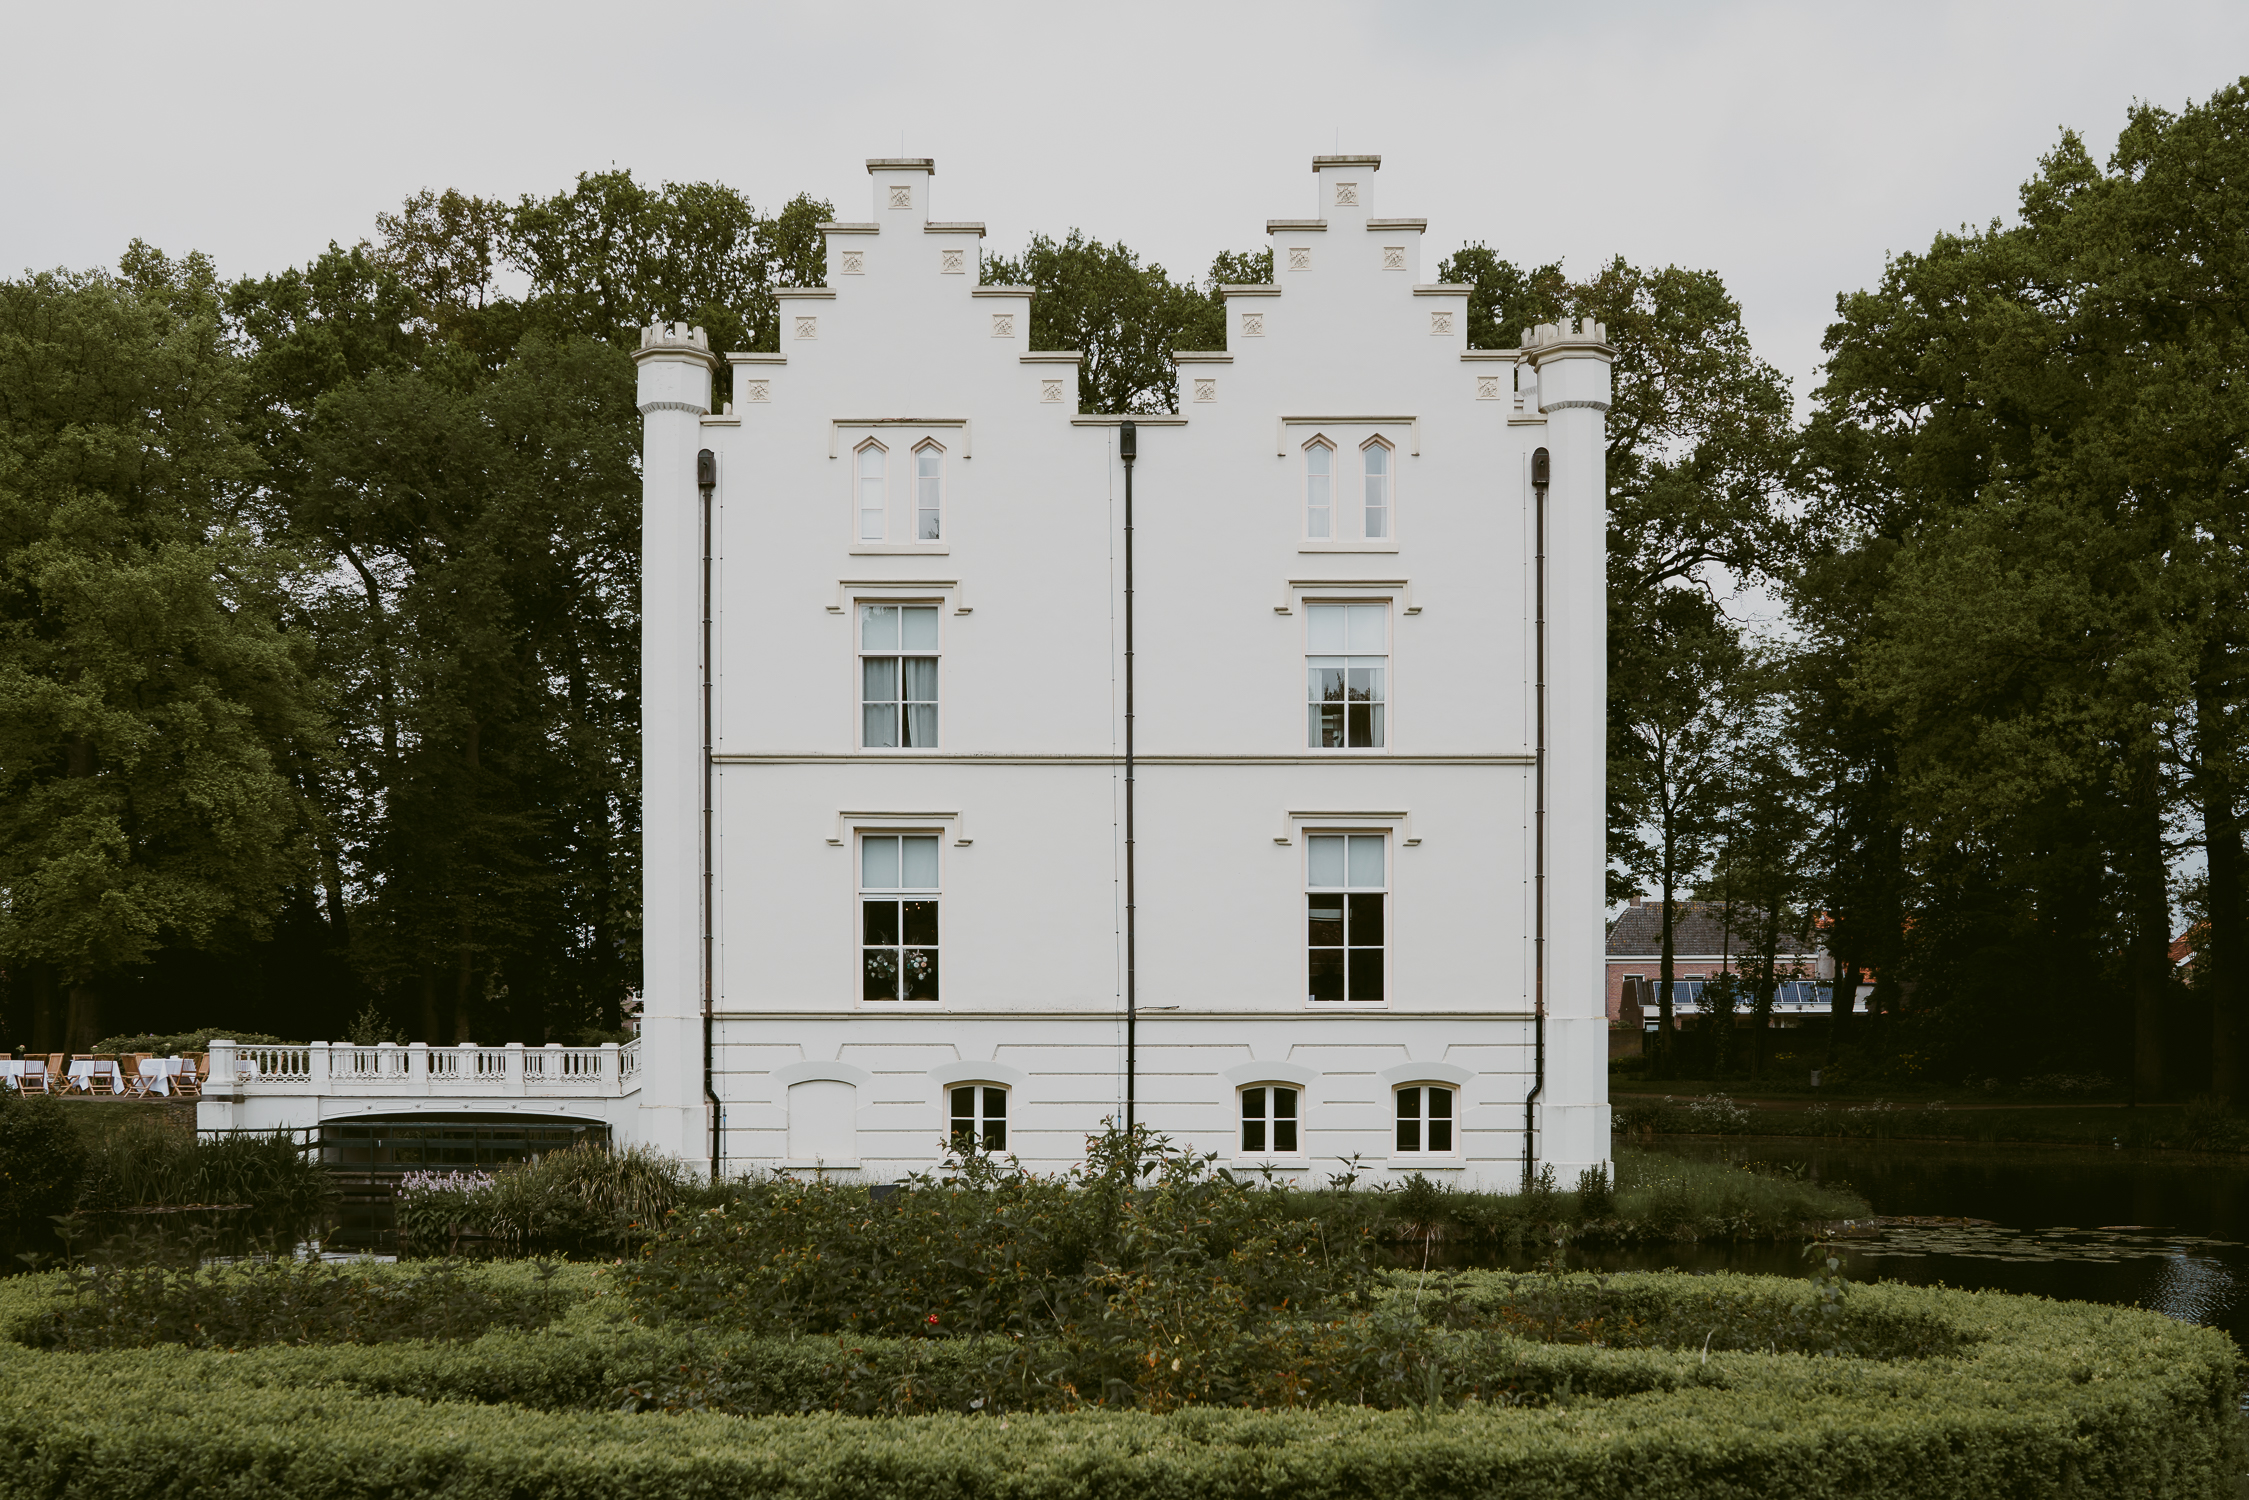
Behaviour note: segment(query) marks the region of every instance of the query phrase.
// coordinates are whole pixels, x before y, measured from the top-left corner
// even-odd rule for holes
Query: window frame
[[[948,539],[945,527],[949,484],[946,446],[934,437],[925,437],[910,448],[911,524],[907,540],[914,544],[931,547],[942,546]],[[936,535],[922,536],[922,518],[926,509],[922,503],[922,484],[925,477],[934,478],[938,500],[933,512],[936,518]],[[920,472],[925,455],[935,458],[936,474],[926,477]]]
[[[916,754],[937,752],[945,744],[946,730],[944,721],[945,600],[925,597],[853,597],[849,613],[852,637],[851,654],[854,687],[852,695],[852,742],[858,754]],[[938,641],[934,647],[908,647],[903,644],[905,617],[900,614],[900,646],[870,649],[865,645],[866,611],[880,608],[899,610],[926,609],[932,611]],[[902,664],[896,673],[898,697],[890,700],[866,699],[866,663],[870,658],[902,660],[909,657],[932,661],[933,699],[906,699],[906,674]],[[872,746],[866,742],[866,709],[871,701],[888,701],[898,706],[898,744]],[[932,737],[927,744],[905,744],[906,705],[928,703],[934,708]]]
[[[1388,941],[1395,928],[1395,909],[1391,899],[1395,882],[1395,843],[1392,828],[1305,828],[1302,838],[1301,888],[1305,901],[1303,1004],[1308,1011],[1356,1013],[1388,1007],[1395,989],[1391,958],[1395,945]],[[1314,840],[1329,838],[1376,839],[1382,851],[1383,879],[1379,889],[1353,884],[1349,868],[1350,847],[1345,844],[1345,884],[1336,887],[1313,884]],[[1316,945],[1311,941],[1312,901],[1325,893],[1342,896],[1340,945]],[[1351,953],[1369,951],[1379,954],[1380,996],[1367,999],[1351,999]],[[1351,895],[1376,897],[1381,940],[1372,944],[1354,944],[1350,941],[1353,910]],[[1313,966],[1315,953],[1338,952],[1343,955],[1343,993],[1337,998],[1320,998],[1316,992]]]
[[[934,1008],[943,1005],[945,838],[943,829],[903,826],[855,828],[849,847],[852,860],[852,917],[859,960],[855,1007],[899,1014],[903,1007]],[[867,843],[883,839],[899,841],[900,881],[898,886],[870,886],[867,881]],[[928,838],[934,846],[937,871],[932,885],[904,885],[904,839]],[[925,951],[936,955],[933,977],[934,994],[922,1000],[904,994],[907,949]],[[867,995],[867,954],[882,949],[899,954],[894,973],[893,996],[883,1000]],[[886,891],[898,907],[894,941],[879,944],[868,941],[866,912],[870,899],[884,899]],[[934,904],[935,938],[922,942],[907,942],[905,903],[918,897]]]
[[[1452,1161],[1463,1158],[1461,1085],[1438,1080],[1418,1079],[1391,1084],[1392,1103],[1390,1110],[1391,1159],[1413,1161],[1441,1160]],[[1440,1148],[1430,1144],[1433,1123],[1442,1118],[1448,1143]],[[1409,1146],[1399,1144],[1399,1133],[1411,1119],[1417,1144]],[[1409,1116],[1401,1112],[1407,1094],[1414,1095],[1414,1113]],[[1430,1107],[1439,1094],[1444,1097],[1445,1111],[1440,1117]]]
[[[850,533],[854,544],[886,544],[890,539],[888,504],[888,471],[889,447],[876,436],[869,436],[853,447],[850,474]],[[874,513],[880,518],[876,534],[867,535],[866,522],[869,511],[866,505],[866,483],[870,477],[877,480],[881,504]],[[878,455],[881,472],[874,477],[862,472],[869,454]]]
[[[1392,752],[1396,734],[1395,710],[1396,600],[1386,597],[1369,598],[1307,598],[1301,603],[1305,696],[1306,750],[1323,755],[1383,755]],[[1332,746],[1315,743],[1313,714],[1322,700],[1311,698],[1311,662],[1317,657],[1333,657],[1336,653],[1315,651],[1311,638],[1316,611],[1329,608],[1378,608],[1382,613],[1383,649],[1380,655],[1383,695],[1378,701],[1381,743],[1356,746],[1349,744],[1348,662],[1363,654],[1351,652],[1347,646],[1341,657],[1346,663],[1344,744]]]
[[[1359,539],[1368,542],[1395,543],[1397,539],[1397,449],[1390,440],[1378,434],[1358,444],[1361,463],[1361,503],[1359,509]],[[1366,471],[1367,460],[1376,450],[1383,454],[1383,472],[1381,476],[1381,505],[1373,505],[1367,486],[1374,477]],[[1368,527],[1376,508],[1382,509],[1384,529],[1378,534]]]
[[[1340,508],[1336,503],[1339,457],[1337,445],[1323,434],[1317,434],[1301,445],[1303,460],[1300,470],[1298,514],[1300,535],[1306,542],[1333,543],[1344,540],[1337,532]],[[1315,452],[1325,455],[1328,467],[1326,478],[1325,534],[1313,531],[1313,484],[1312,457]]]
[[[1012,1121],[1012,1085],[979,1078],[967,1078],[943,1086],[947,1147],[957,1149],[959,1142],[959,1122],[965,1119],[973,1121],[976,1149],[987,1154],[1005,1154],[1011,1151],[1008,1134]],[[970,1114],[960,1113],[960,1094],[970,1093]],[[1000,1140],[991,1141],[991,1123],[995,1118],[998,1123]],[[996,1094],[1001,1111],[995,1117],[988,1112]]]
[[[1244,1161],[1299,1163],[1309,1160],[1305,1138],[1307,1131],[1305,1100],[1307,1090],[1302,1083],[1267,1079],[1235,1086],[1235,1160]],[[1285,1149],[1278,1144],[1282,1116],[1278,1111],[1280,1094],[1289,1096],[1289,1114],[1285,1117],[1296,1144]],[[1253,1120],[1249,1112],[1252,1094],[1257,1094],[1260,1113],[1253,1121],[1264,1143],[1254,1147],[1248,1142]]]

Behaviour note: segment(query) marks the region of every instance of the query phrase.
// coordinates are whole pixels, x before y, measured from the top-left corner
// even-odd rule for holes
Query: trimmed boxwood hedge
[[[684,1333],[623,1323],[617,1299],[591,1297],[552,1327],[461,1342],[266,1348],[233,1353],[170,1347],[88,1354],[41,1352],[15,1338],[56,1296],[55,1277],[18,1277],[0,1290],[0,1492],[64,1496],[399,1497],[706,1495],[961,1500],[965,1497],[1438,1497],[1888,1496],[1974,1500],[2074,1494],[2177,1500],[2238,1494],[2243,1463],[2235,1346],[2225,1334],[2140,1311],[1983,1293],[1872,1284],[1849,1289],[1853,1317],[1949,1329],[1943,1355],[1888,1359],[1483,1339],[1477,1357],[1511,1360],[1511,1383],[1538,1403],[1381,1411],[1341,1405],[1282,1411],[1191,1408],[1165,1416],[1101,1410],[1051,1415],[737,1416],[588,1410],[680,1360]],[[1646,1274],[1606,1280],[1644,1309],[1711,1298],[1803,1299],[1802,1281]],[[833,1340],[759,1340],[729,1357],[780,1386],[821,1378],[839,1357]],[[924,1340],[864,1351],[877,1361],[972,1359],[967,1341]],[[599,1284],[590,1268],[570,1269],[581,1289]]]

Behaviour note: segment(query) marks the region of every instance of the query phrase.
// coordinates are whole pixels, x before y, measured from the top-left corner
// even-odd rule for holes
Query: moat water
[[[1664,1140],[1649,1150],[1700,1159],[1797,1167],[1818,1181],[1847,1184],[1868,1200],[1876,1217],[1954,1221],[1886,1226],[1869,1238],[1845,1241],[1845,1273],[1854,1278],[1997,1290],[2144,1308],[2225,1330],[2249,1347],[2249,1159],[2161,1153],[1926,1143],[1834,1142],[1805,1138],[1759,1138],[1737,1142],[1703,1138]],[[1807,1274],[1801,1245],[1685,1246],[1572,1253],[1572,1264],[1594,1269],[1726,1270],[1795,1276]]]

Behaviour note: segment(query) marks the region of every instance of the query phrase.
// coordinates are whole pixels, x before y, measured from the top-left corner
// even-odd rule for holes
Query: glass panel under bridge
[[[609,1146],[612,1134],[607,1123],[576,1118],[513,1113],[417,1112],[326,1120],[317,1129],[320,1162],[337,1178],[340,1195],[338,1224],[329,1241],[340,1246],[387,1246],[395,1240],[398,1181],[409,1172],[492,1172],[495,1168],[580,1144]]]

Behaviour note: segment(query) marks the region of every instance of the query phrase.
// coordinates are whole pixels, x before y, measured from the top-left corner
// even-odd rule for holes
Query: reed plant
[[[695,1189],[691,1172],[676,1161],[644,1147],[615,1149],[584,1143],[486,1173],[416,1173],[400,1182],[397,1221],[416,1253],[447,1253],[467,1241],[484,1240],[518,1253],[536,1249],[615,1251],[638,1243]]]

